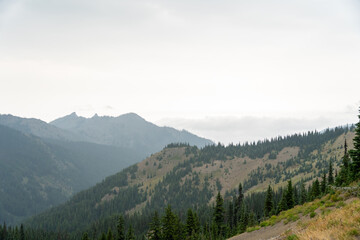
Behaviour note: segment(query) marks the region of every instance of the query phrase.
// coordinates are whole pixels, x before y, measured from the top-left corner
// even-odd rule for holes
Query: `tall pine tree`
[[[269,184],[266,194],[264,210],[264,213],[265,217],[269,217],[273,210],[274,205],[273,198],[273,192],[271,187]]]
[[[150,226],[148,234],[148,239],[151,240],[161,240],[161,224],[159,216],[157,211],[155,211],[152,221],[150,224]]]
[[[353,165],[353,172],[354,180],[356,180],[360,178],[360,114],[358,115],[359,121],[356,125],[355,132],[355,136],[353,140],[354,144],[354,149],[353,149],[349,151],[349,155],[351,156]],[[360,112],[360,107],[359,109],[359,114]]]
[[[176,238],[176,218],[172,210],[170,205],[169,204],[165,210],[165,214],[162,219],[163,239],[170,240],[175,240]]]
[[[321,183],[320,188],[322,194],[325,194],[327,189],[326,177],[326,173],[324,171]]]
[[[217,231],[216,231],[218,235],[221,233],[222,233],[224,221],[224,201],[219,191],[216,198],[216,203],[214,211],[214,221],[217,228]]]
[[[117,240],[125,240],[125,234],[124,219],[122,215],[120,215],[118,219],[117,230]]]
[[[126,236],[126,240],[135,240],[135,235],[134,230],[132,226],[133,225],[130,225]]]
[[[291,178],[288,182],[288,186],[287,188],[285,198],[286,196],[286,201],[288,209],[293,208],[295,203],[294,201],[294,197],[292,183]]]
[[[333,168],[332,159],[330,159],[329,164],[328,180],[328,184],[331,185],[335,184],[334,183]]]

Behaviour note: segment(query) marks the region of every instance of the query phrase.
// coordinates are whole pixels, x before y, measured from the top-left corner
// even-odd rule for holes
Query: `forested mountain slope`
[[[228,146],[216,145],[207,146],[202,149],[186,145],[170,144],[164,149],[141,162],[105,179],[94,187],[78,194],[65,204],[45,212],[27,221],[28,225],[34,227],[42,227],[48,230],[80,233],[86,230],[91,231],[95,234],[111,228],[115,231],[114,215],[121,214],[126,214],[128,223],[132,224],[138,234],[146,232],[154,210],[161,212],[169,203],[175,211],[183,212],[190,207],[194,209],[199,213],[200,221],[203,222],[212,217],[207,205],[214,202],[216,194],[219,190],[228,199],[236,194],[235,188],[242,182],[248,196],[253,192],[262,191],[271,183],[276,189],[284,185],[288,179],[293,179],[294,183],[301,180],[310,181],[319,176],[327,169],[330,159],[337,167],[343,154],[343,145],[346,138],[351,148],[354,133],[346,127],[326,130],[322,132],[311,132],[276,138],[255,143],[248,143]],[[262,214],[264,203],[258,203],[252,201],[248,203],[255,215]]]
[[[53,121],[50,124],[80,136],[87,141],[101,144],[119,146],[133,149],[142,154],[144,158],[152,153],[158,152],[165,146],[170,143],[183,142],[202,147],[206,145],[213,144],[212,141],[199,137],[184,130],[180,131],[169,127],[160,127],[147,121],[134,113],[128,113],[117,117],[101,116],[95,115],[91,118],[78,117],[75,112],[69,115]]]
[[[137,154],[128,149],[83,142],[74,142],[55,140],[42,139],[32,135],[28,135],[0,124],[0,219],[10,224],[15,223],[26,217],[39,213],[48,208],[63,202],[75,193],[99,182],[107,176],[129,165],[138,159]]]

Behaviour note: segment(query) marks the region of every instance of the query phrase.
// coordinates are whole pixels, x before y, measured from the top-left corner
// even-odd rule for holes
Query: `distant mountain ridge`
[[[90,119],[79,117],[75,113],[56,120],[49,124],[38,119],[30,118],[23,118],[11,115],[0,115],[0,221],[5,221],[10,224],[16,223],[25,218],[41,212],[50,207],[55,206],[67,200],[70,196],[99,182],[106,177],[142,160],[148,155],[154,153],[170,143],[184,142],[201,146],[212,143],[210,140],[203,139],[185,131],[178,131],[172,128],[160,127],[146,121],[136,114],[127,114],[117,117],[100,117],[96,115]]]
[[[77,135],[66,130],[61,129],[47,123],[41,120],[33,118],[23,118],[11,115],[12,114],[0,114],[0,124],[17,130],[27,134],[31,134],[42,138],[62,140],[71,141],[83,141],[84,139]]]
[[[144,157],[151,154],[159,151],[169,143],[176,143],[180,142],[198,146],[200,148],[214,143],[207,139],[199,137],[184,130],[180,131],[170,127],[160,127],[147,121],[135,113],[129,113],[121,115],[117,117],[101,116],[101,117],[96,114],[91,118],[78,117],[76,113],[71,114],[55,120],[49,123],[52,125],[72,133],[87,141],[101,144],[119,146],[134,149],[140,149],[144,153]]]

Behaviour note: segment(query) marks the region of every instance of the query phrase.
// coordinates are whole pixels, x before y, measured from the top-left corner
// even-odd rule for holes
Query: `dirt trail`
[[[293,222],[286,224],[283,223],[283,222],[279,222],[281,223],[278,223],[273,226],[264,227],[258,230],[251,232],[247,232],[233,237],[228,240],[277,240],[284,239],[283,233],[290,229],[293,229],[296,225],[297,222]]]

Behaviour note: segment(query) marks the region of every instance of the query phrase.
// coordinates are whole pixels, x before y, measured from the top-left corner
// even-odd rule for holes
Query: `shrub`
[[[287,240],[297,240],[300,239],[296,236],[298,235],[293,234],[289,236],[288,235]]]

